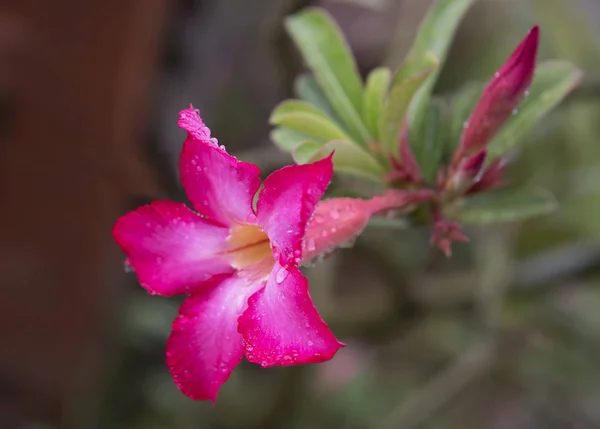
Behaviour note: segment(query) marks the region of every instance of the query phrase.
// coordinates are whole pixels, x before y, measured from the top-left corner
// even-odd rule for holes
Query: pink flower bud
[[[495,188],[502,184],[502,179],[505,165],[506,165],[505,161],[500,158],[495,158],[492,162],[483,173],[479,179],[467,190],[466,194],[471,194]]]
[[[516,110],[531,84],[533,78],[539,41],[539,28],[536,24],[530,31],[501,68],[497,71],[489,84],[484,91],[465,126],[461,139],[460,145],[454,155],[452,165],[457,166],[462,158],[483,148],[491,139],[503,124]]]
[[[456,172],[451,176],[449,178],[445,185],[446,192],[452,195],[456,195],[463,194],[465,190],[469,189],[473,184],[479,180],[479,176],[487,155],[487,149],[483,149],[480,151],[462,160]]]

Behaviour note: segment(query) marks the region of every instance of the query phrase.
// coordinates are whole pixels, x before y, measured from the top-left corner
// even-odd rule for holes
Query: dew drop
[[[292,356],[288,355],[284,355],[283,359],[286,361],[290,361],[292,360]]]
[[[126,261],[124,263],[124,271],[127,273],[134,273],[135,271],[134,267],[131,265]]]
[[[525,97],[526,97],[530,95],[530,91],[528,88],[526,91],[525,89],[524,96]]]
[[[512,115],[517,115],[518,113],[518,109],[513,109],[512,111]]]
[[[314,251],[316,248],[314,239],[309,239],[307,242],[307,246],[306,246],[308,251]]]
[[[311,347],[315,344],[313,342],[309,340],[307,343],[308,346]]]
[[[283,282],[287,277],[289,273],[285,267],[281,267],[276,273],[275,278],[276,282],[279,284]]]
[[[500,73],[498,72],[497,71],[494,75],[495,78],[499,78],[500,77]]]
[[[287,231],[287,233],[292,233],[293,231],[293,229],[292,228],[288,228]]]
[[[466,129],[469,127],[469,121],[465,121],[463,124],[463,128]]]
[[[340,214],[337,208],[333,208],[330,213],[331,218],[334,219],[339,219],[340,215]]]

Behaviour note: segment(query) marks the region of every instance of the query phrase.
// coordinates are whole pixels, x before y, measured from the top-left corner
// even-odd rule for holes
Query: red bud
[[[471,186],[466,193],[470,194],[483,191],[492,189],[497,187],[501,185],[505,166],[506,165],[505,161],[500,158],[495,158],[492,162],[487,168],[481,176],[478,181]]]
[[[463,194],[465,190],[469,189],[473,184],[479,180],[479,176],[487,155],[487,149],[483,149],[480,151],[462,160],[457,170],[450,176],[445,184],[445,190],[450,195],[458,195]]]
[[[402,126],[400,137],[400,141],[399,150],[400,156],[399,160],[394,154],[390,157],[392,165],[395,169],[387,177],[388,181],[398,181],[413,184],[418,184],[423,181],[423,177],[420,168],[412,151],[408,137],[408,124],[407,120],[404,120]]]
[[[465,126],[459,147],[454,155],[452,165],[457,166],[463,157],[483,148],[491,139],[507,119],[515,112],[531,83],[533,78],[539,41],[539,28],[536,24],[530,31],[501,68],[495,73],[494,77],[484,91]]]

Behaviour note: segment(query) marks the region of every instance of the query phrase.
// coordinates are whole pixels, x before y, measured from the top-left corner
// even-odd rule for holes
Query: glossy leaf
[[[360,115],[362,109],[363,85],[353,57],[341,32],[329,14],[320,8],[309,8],[288,18],[285,23],[286,28],[298,47],[333,109],[338,114],[357,141],[364,144],[372,139]]]
[[[333,118],[337,119],[330,105],[321,89],[315,79],[311,74],[305,73],[297,77],[294,82],[294,92],[298,98],[312,104]]]
[[[311,104],[298,100],[288,100],[279,104],[273,111],[269,120],[272,125],[279,125],[325,141],[340,139],[347,140],[351,139],[327,114]]]
[[[427,51],[431,51],[442,65],[443,64],[457,28],[463,16],[475,0],[438,0],[429,10],[418,31],[414,42],[406,58],[415,58],[421,56]],[[422,120],[432,91],[438,75],[439,69],[431,74],[415,96],[410,108],[410,124],[412,128]]]
[[[423,84],[427,78],[437,67],[438,63],[436,57],[431,53],[427,53],[423,56],[406,62],[397,72],[394,77],[392,85],[380,117],[379,128],[380,143],[386,152],[398,155],[399,149],[399,138],[403,120],[407,112],[412,99],[415,94]]]
[[[338,140],[329,142],[323,145],[315,151],[309,162],[315,162],[328,156],[334,151],[333,159],[334,171],[341,172],[367,178],[376,182],[381,182],[386,170],[367,152],[357,145],[347,141]]]
[[[374,139],[378,142],[379,136],[379,120],[391,78],[391,71],[387,68],[381,67],[371,71],[368,77],[364,94],[362,109],[362,117],[370,132]]]
[[[309,163],[311,159],[315,154],[324,144],[315,141],[307,140],[298,144],[293,150],[292,154],[294,161],[298,164],[304,164]]]
[[[271,141],[277,145],[281,149],[285,152],[290,152],[300,143],[311,138],[309,137],[311,136],[286,128],[279,127],[271,131],[270,136]],[[321,145],[325,142],[321,141]]]
[[[447,144],[449,136],[449,108],[444,100],[437,98],[432,98],[425,114],[423,132],[420,137],[421,143],[413,149],[417,163],[420,167],[423,177],[430,183],[434,181]]]
[[[566,61],[548,61],[538,65],[530,91],[529,96],[525,98],[516,114],[510,118],[488,146],[489,159],[503,154],[521,142],[526,135],[543,116],[554,107],[575,87],[582,77],[582,71]]]
[[[542,190],[524,189],[517,190],[511,189],[500,190],[483,193],[463,200],[461,204],[448,211],[448,215],[460,222],[482,224],[498,223],[518,221],[549,213],[557,208],[557,202],[550,193]]]

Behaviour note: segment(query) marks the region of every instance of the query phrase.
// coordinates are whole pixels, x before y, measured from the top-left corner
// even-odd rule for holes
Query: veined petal
[[[166,360],[174,381],[182,392],[193,399],[215,401],[219,388],[229,377],[233,369],[241,360],[244,354],[243,338],[238,332],[238,319],[247,306],[247,297],[265,284],[251,283],[251,279],[234,276],[227,277],[221,276],[212,279],[206,293],[194,295],[187,298],[180,307],[178,317],[174,320],[171,334],[167,344]]]
[[[251,296],[248,302],[248,308],[239,319],[239,332],[243,335],[246,352],[246,357],[250,362],[257,363],[264,367],[279,365],[285,366],[297,364],[318,363],[331,359],[338,349],[344,345],[338,341],[319,315],[311,300],[308,289],[308,282],[296,266],[289,271],[276,263],[266,287]]]
[[[331,179],[333,169],[331,156],[311,164],[286,166],[267,177],[257,203],[257,211],[258,223],[268,236],[281,264],[287,267],[298,263],[301,257],[302,249],[302,241],[308,221],[314,212],[315,206],[324,193]]]
[[[218,254],[227,248],[226,238],[229,233],[228,229],[214,224],[190,210],[185,204],[168,201],[157,201],[129,213],[118,219],[113,228],[113,236],[128,258],[128,262],[134,269],[142,286],[151,293],[169,296],[192,292],[212,275],[233,272],[229,260],[224,256]]]
[[[189,133],[183,147],[179,161],[179,171],[182,183],[191,202],[196,210],[205,216],[224,225],[230,225],[234,223],[253,223],[255,218],[252,204],[255,195],[260,185],[260,170],[256,165],[239,161],[225,151],[223,146],[219,147],[215,139],[210,139],[210,130],[205,126],[196,110],[190,108],[180,112],[178,125]]]

